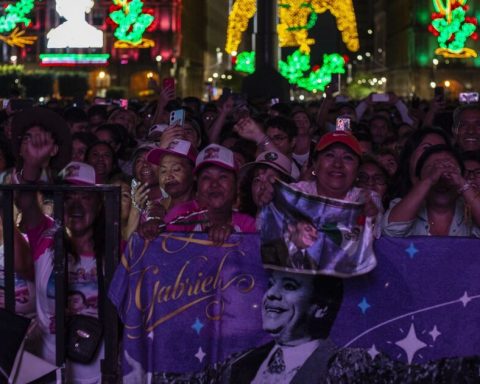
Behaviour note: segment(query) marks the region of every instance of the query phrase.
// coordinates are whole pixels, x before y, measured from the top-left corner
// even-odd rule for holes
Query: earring
[[[311,172],[312,176],[316,176],[316,174],[314,170]]]
[[[325,317],[328,311],[328,306],[323,307],[325,308],[320,308],[316,310],[314,317],[318,319]]]

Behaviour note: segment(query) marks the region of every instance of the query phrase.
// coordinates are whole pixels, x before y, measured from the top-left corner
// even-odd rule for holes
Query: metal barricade
[[[103,313],[105,353],[104,358],[101,363],[102,383],[116,383],[118,374],[118,319],[115,308],[106,296],[119,258],[120,250],[120,187],[108,185],[98,186],[42,185],[0,185],[3,204],[4,262],[5,292],[5,309],[15,313],[14,258],[14,215],[13,205],[15,192],[53,192],[54,200],[54,218],[56,227],[54,249],[55,302],[56,312],[56,365],[65,368],[65,306],[66,300],[65,283],[65,273],[66,263],[64,239],[64,192],[96,192],[102,194],[105,210],[105,218],[104,293],[103,302],[97,305],[103,305]],[[64,374],[62,375],[64,383]]]

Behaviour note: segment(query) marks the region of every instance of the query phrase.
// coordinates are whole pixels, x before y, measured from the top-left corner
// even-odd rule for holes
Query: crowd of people
[[[430,101],[403,100],[390,92],[387,102],[375,102],[371,96],[357,102],[334,96],[327,90],[325,98],[306,103],[253,101],[235,93],[207,103],[193,97],[177,98],[170,89],[163,89],[155,102],[131,103],[129,108],[93,104],[82,108],[54,101],[22,111],[4,110],[0,141],[0,179],[2,183],[21,184],[66,183],[77,185],[111,184],[121,187],[121,238],[123,247],[134,232],[150,240],[163,231],[205,231],[213,244],[221,244],[233,233],[255,233],[263,227],[260,212],[274,197],[276,179],[306,194],[363,203],[365,216],[372,218],[377,236],[480,236],[480,104],[460,105],[437,98]],[[15,200],[18,215],[15,242],[16,289],[28,305],[22,305],[20,312],[37,320],[39,330],[32,349],[54,363],[55,306],[52,268],[54,223],[51,196],[47,193],[21,192]],[[65,225],[68,230],[68,314],[83,313],[98,315],[97,259],[103,258],[104,214],[101,196],[94,193],[73,192],[65,195]],[[99,381],[101,349],[96,360],[89,365],[73,364],[69,367],[70,382],[89,383]],[[184,121],[170,122],[171,111],[184,110]]]

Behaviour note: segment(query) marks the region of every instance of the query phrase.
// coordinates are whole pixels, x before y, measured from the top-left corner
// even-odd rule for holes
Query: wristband
[[[150,216],[146,218],[146,221],[157,220],[162,221],[164,220],[160,217],[156,216]]]
[[[262,139],[258,142],[257,141],[257,146],[262,146],[264,147],[271,143],[270,138],[268,135],[264,135]]]

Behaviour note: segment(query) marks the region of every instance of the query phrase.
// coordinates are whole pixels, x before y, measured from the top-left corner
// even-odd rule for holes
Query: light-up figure
[[[59,15],[67,20],[66,21],[48,32],[47,37],[48,41],[47,48],[99,48],[103,47],[103,32],[87,23],[85,19],[85,14],[89,13],[94,4],[93,0],[56,0],[56,10]]]
[[[470,48],[465,47],[468,38],[475,40],[479,39],[476,31],[478,22],[477,18],[473,16],[467,16],[468,7],[466,4],[468,0],[433,0],[435,11],[432,15],[432,21],[428,28],[430,32],[436,36],[439,46],[434,53],[449,58],[464,58],[477,57],[477,52]]]

